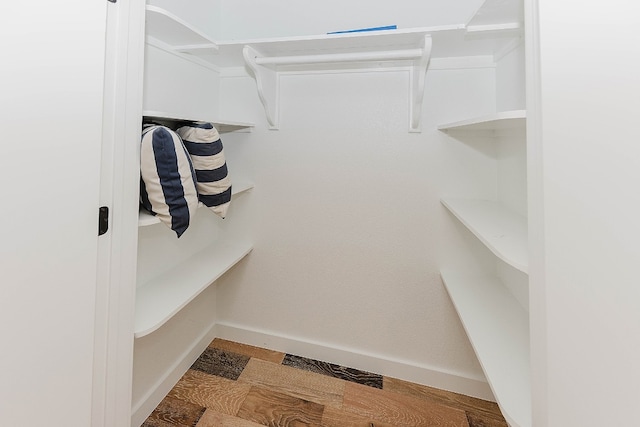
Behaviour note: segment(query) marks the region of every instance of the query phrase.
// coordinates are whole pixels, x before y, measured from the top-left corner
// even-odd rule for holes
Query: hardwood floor
[[[262,426],[279,427],[416,427],[420,426],[443,427],[508,427],[495,403],[350,368],[219,339],[215,339],[144,423],[142,427],[258,427]]]

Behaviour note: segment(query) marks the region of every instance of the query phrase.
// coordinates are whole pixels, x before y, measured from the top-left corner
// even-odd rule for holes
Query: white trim
[[[542,136],[543,132],[540,70],[541,58],[539,11],[538,0],[524,0],[525,23],[525,53],[527,132],[527,179],[529,251],[529,307],[532,415],[532,426],[548,426],[548,362],[547,325],[546,308],[547,304],[545,254],[544,187],[543,143]]]
[[[432,58],[429,66],[429,70],[447,70],[466,69],[489,68],[495,68],[496,64],[492,55],[485,55],[483,56],[467,56],[461,57],[439,58]]]
[[[313,342],[302,338],[283,335],[270,331],[260,330],[222,322],[215,325],[215,335],[220,338],[242,343],[298,355],[367,371],[441,389],[455,392],[491,401],[495,400],[488,384],[485,378],[462,373],[440,369],[413,361],[401,359],[380,354],[365,352],[356,349],[319,342]]]
[[[435,71],[465,69],[478,69],[483,68],[492,69],[496,68],[496,64],[494,60],[493,56],[472,56],[470,57],[432,58],[429,64],[429,71]],[[358,64],[358,66],[352,66],[348,68],[337,69],[335,68],[307,70],[302,69],[281,71],[280,74],[284,76],[297,75],[330,74],[365,73],[406,72],[412,70],[410,65],[401,67],[395,66],[382,66],[368,67]],[[226,67],[220,69],[220,78],[251,78],[244,67]]]
[[[99,238],[95,316],[92,412],[91,427],[120,427],[129,425],[131,414],[132,370],[133,362],[133,333],[137,248],[137,219],[135,214],[138,204],[140,119],[142,110],[144,39],[144,1],[108,3],[104,97],[102,153],[99,204],[110,207],[109,231]]]
[[[516,49],[520,47],[523,43],[523,38],[518,38],[512,40],[501,49],[494,53],[494,61],[499,62],[503,58]]]
[[[489,36],[494,37],[497,35],[506,35],[508,36],[514,33],[518,33],[522,31],[522,24],[518,22],[514,22],[510,23],[491,24],[471,25],[466,26],[467,36],[474,37],[476,36],[481,37],[485,37]]]

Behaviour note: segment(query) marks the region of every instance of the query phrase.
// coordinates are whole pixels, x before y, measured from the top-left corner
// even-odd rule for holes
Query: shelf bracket
[[[432,39],[430,35],[425,35],[422,50],[421,56],[415,60],[411,70],[410,104],[409,109],[410,119],[409,128],[409,132],[416,133],[421,132],[421,127],[422,107],[424,95],[425,81],[426,72],[430,61],[432,46]]]
[[[243,49],[243,54],[246,64],[255,80],[260,100],[263,105],[268,123],[270,129],[278,129],[279,101],[279,75],[276,71],[265,66],[257,64],[257,59],[262,56],[254,49],[250,46],[246,45]]]
[[[244,45],[243,52],[244,59],[249,72],[255,80],[259,96],[264,108],[270,129],[278,129],[279,123],[279,73],[276,67],[280,66],[359,62],[373,62],[388,61],[405,64],[410,60],[409,132],[421,132],[421,121],[426,72],[429,64],[432,47],[432,39],[430,35],[425,35],[418,47],[410,49],[370,52],[332,53],[323,54],[273,57],[265,57],[252,47],[248,45]]]

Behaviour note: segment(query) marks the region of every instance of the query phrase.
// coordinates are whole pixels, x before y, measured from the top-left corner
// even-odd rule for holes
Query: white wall
[[[272,335],[373,356],[480,381],[483,374],[438,275],[441,267],[456,263],[483,269],[494,261],[489,254],[470,252],[480,244],[446,212],[438,200],[444,195],[496,197],[496,156],[494,142],[481,139],[465,144],[435,130],[438,124],[475,114],[485,114],[495,109],[495,69],[489,68],[461,70],[430,70],[427,77],[422,134],[408,134],[408,73],[395,71],[330,74],[284,75],[281,79],[281,130],[268,132],[253,80],[239,77],[222,79],[222,103],[232,118],[241,109],[259,124],[250,136],[236,144],[229,136],[225,145],[230,168],[250,168],[257,184],[252,196],[255,212],[255,249],[248,261],[222,279],[217,290],[219,323]],[[379,373],[388,367],[376,366]]]
[[[640,206],[640,153],[637,122],[640,115],[640,49],[634,27],[640,8],[637,2],[619,0],[602,4],[539,0],[540,32],[540,116],[536,118],[540,159],[535,165],[543,179],[533,195],[541,205],[542,225],[533,231],[544,234],[544,242],[533,247],[537,270],[532,271],[532,293],[536,317],[546,318],[546,324],[540,325],[532,343],[546,349],[545,359],[536,364],[534,376],[543,378],[536,391],[539,398],[535,403],[536,425],[553,427],[570,426],[634,425],[640,388],[640,341],[638,337],[640,330],[640,291],[637,268],[640,259],[638,210]]]
[[[376,2],[374,8],[369,0],[352,0],[347,2],[338,0],[316,0],[310,1],[288,0],[265,1],[259,0],[222,0],[221,14],[223,18],[220,23],[222,38],[226,40],[284,36],[294,36],[312,34],[323,34],[334,31],[389,25],[396,25],[400,28],[423,27],[465,23],[483,2],[482,0],[402,0],[390,2]]]
[[[498,58],[497,64],[496,77],[497,82],[496,111],[502,111],[526,109],[525,84],[525,56],[524,41],[521,40],[507,53],[502,57]]]
[[[60,3],[45,1],[8,3],[4,5],[0,28],[3,50],[3,66],[0,72],[1,112],[3,135],[0,174],[3,183],[2,226],[0,233],[0,335],[3,341],[0,356],[0,410],[3,425],[89,426],[91,421],[91,404],[94,337],[94,318],[96,283],[98,198],[102,128],[106,11],[108,2],[88,2],[79,0]]]
[[[218,118],[218,92],[219,88],[218,73],[209,67],[185,60],[177,55],[158,48],[149,44],[145,44],[145,65],[143,110],[159,111],[171,116],[175,114],[179,117]]]

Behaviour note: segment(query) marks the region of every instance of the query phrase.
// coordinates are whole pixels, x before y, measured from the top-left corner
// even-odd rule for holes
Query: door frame
[[[142,111],[144,54],[145,0],[124,1],[108,2],[106,44],[102,150],[101,165],[100,206],[109,206],[109,230],[99,238],[96,297],[92,410],[91,427],[116,427],[129,426],[131,422],[131,407],[135,301],[138,225],[137,221],[139,177],[139,146]]]

